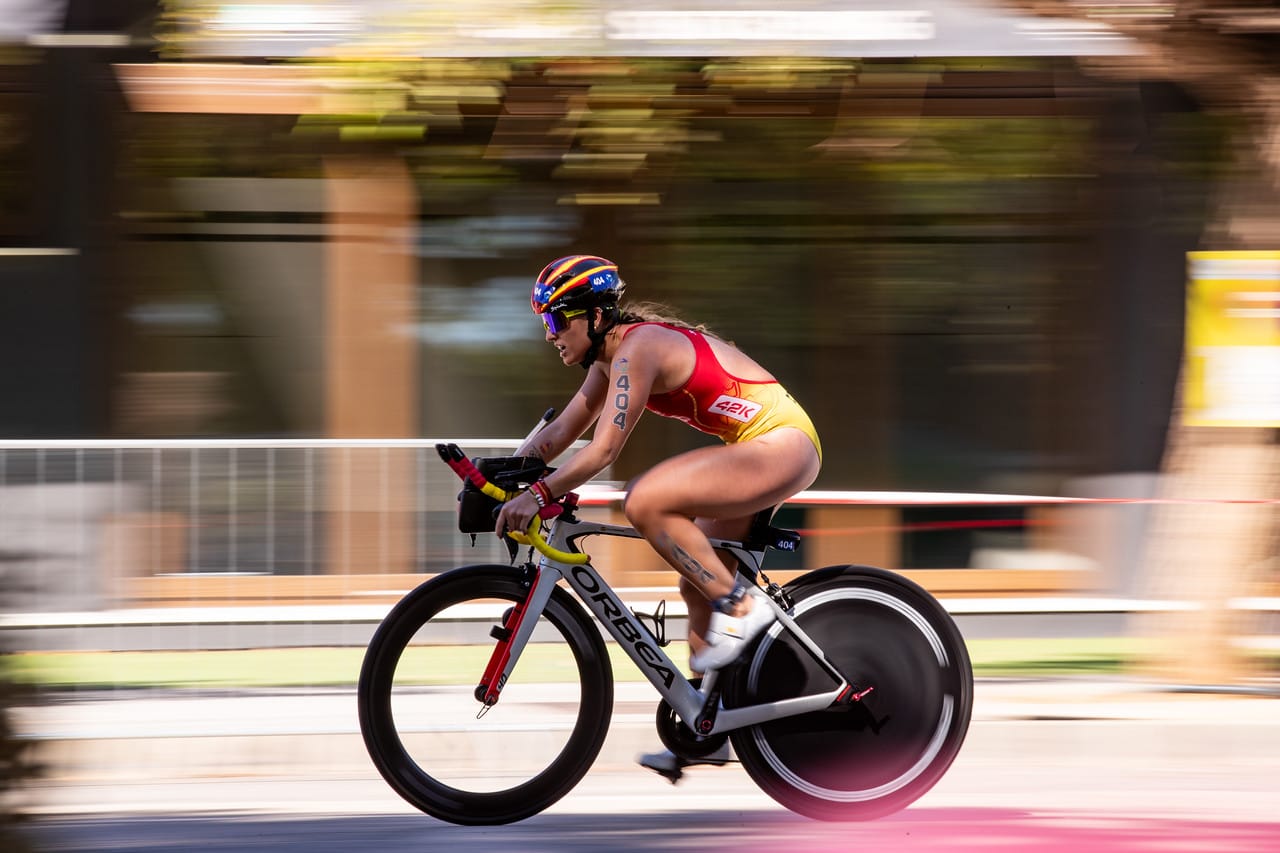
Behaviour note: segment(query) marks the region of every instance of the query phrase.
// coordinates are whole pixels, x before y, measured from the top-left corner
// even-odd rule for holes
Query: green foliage
[[[34,653],[18,656],[16,669],[22,682],[61,689],[128,688],[164,687],[168,688],[346,686],[355,684],[364,650],[355,648],[292,648],[208,651]],[[1057,638],[975,639],[967,643],[975,673],[984,677],[1046,677],[1066,675],[1121,675],[1156,649],[1152,641],[1129,637]],[[492,648],[477,646],[416,646],[411,653],[417,662],[411,669],[427,684],[465,684],[487,660]],[[563,663],[556,647],[531,644],[520,666],[538,680],[554,681],[565,674],[555,669]],[[615,676],[621,681],[638,681],[644,678],[612,641],[609,645]],[[1275,671],[1280,655],[1264,651],[1254,660],[1268,671]],[[684,660],[688,653],[683,642],[676,640],[667,651],[674,661]]]

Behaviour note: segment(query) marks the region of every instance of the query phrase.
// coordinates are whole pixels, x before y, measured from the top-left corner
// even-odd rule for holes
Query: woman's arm
[[[553,497],[559,497],[589,481],[615,460],[643,411],[657,374],[656,360],[637,358],[639,347],[628,340],[620,346],[606,372],[593,368],[583,386],[562,415],[546,427],[521,449],[540,450],[545,447],[552,456],[564,451],[594,421],[596,425],[591,441],[563,465],[546,477],[544,482]],[[500,538],[509,530],[525,530],[539,509],[531,490],[502,505],[495,531]]]
[[[587,482],[615,461],[643,412],[657,374],[657,366],[654,359],[637,358],[640,348],[636,342],[628,340],[620,346],[609,366],[607,375],[601,374],[603,380],[595,420],[595,428],[591,441],[562,466],[546,478],[546,484],[554,496],[560,496]]]

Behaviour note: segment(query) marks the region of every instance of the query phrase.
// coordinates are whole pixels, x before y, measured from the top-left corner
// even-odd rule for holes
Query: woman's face
[[[549,322],[547,315],[543,316],[546,333],[545,339],[556,347],[564,364],[569,365],[579,364],[586,356],[591,344],[588,334],[587,315],[585,311],[575,312],[556,312],[558,316]]]

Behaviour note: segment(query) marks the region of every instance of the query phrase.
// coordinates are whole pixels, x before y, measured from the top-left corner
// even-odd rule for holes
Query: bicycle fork
[[[487,666],[474,692],[475,697],[483,706],[477,716],[481,716],[496,704],[511,672],[530,638],[540,615],[562,575],[559,570],[551,567],[546,568],[526,563],[522,583],[529,588],[525,598],[506,611],[501,624],[492,628],[489,634],[497,641]]]

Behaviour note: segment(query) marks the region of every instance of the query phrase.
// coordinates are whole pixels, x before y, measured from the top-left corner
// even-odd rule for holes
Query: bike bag
[[[471,460],[487,481],[507,491],[515,491],[525,488],[552,470],[541,460],[534,457],[476,457]],[[496,517],[500,502],[486,495],[468,482],[459,494],[458,525],[460,531],[466,533],[486,533],[495,531]]]

